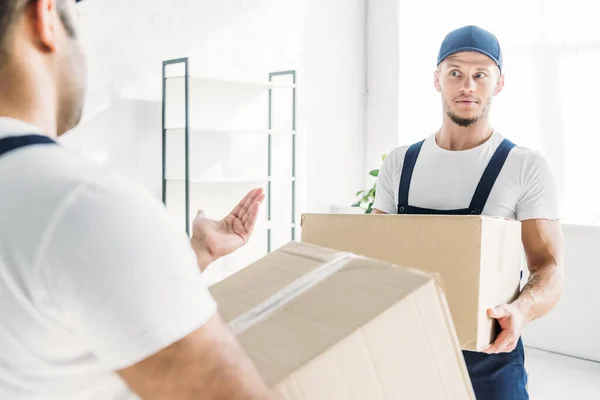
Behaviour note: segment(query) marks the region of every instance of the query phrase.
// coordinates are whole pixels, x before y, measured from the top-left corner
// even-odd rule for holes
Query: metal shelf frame
[[[166,117],[167,106],[166,102],[167,80],[167,67],[182,63],[184,67],[184,126],[177,128],[184,131],[184,137],[185,147],[184,151],[185,169],[185,231],[190,237],[190,185],[194,183],[190,176],[189,166],[190,154],[190,132],[194,130],[190,126],[190,82],[189,57],[172,59],[162,61],[162,187],[162,201],[167,207],[167,184],[169,180],[166,169],[167,161],[167,137],[168,131]],[[296,90],[297,76],[295,70],[269,72],[268,95],[268,120],[267,177],[272,177],[272,137],[274,133],[273,128],[273,90],[287,89],[292,91],[292,114],[291,139],[292,143],[291,154],[291,218],[289,226],[291,230],[291,241],[296,239],[296,196],[297,192],[296,159],[297,144],[296,140],[297,126],[297,117],[296,110],[297,102]],[[267,217],[267,253],[271,252],[272,248],[272,199],[272,179],[267,179],[266,197]],[[293,84],[280,86],[272,84],[274,77],[290,76]]]
[[[292,92],[292,130],[294,133],[292,136],[292,151],[291,202],[291,241],[295,240],[296,220],[296,135],[296,71],[291,70],[287,71],[273,72],[269,74],[269,80],[271,83],[274,77],[285,76],[291,76],[293,85]],[[272,134],[268,134],[268,176],[272,176]],[[268,112],[268,129],[272,130],[272,89],[269,89]],[[267,204],[268,220],[271,221],[271,179],[267,183]],[[271,233],[271,229],[267,229],[267,252],[271,252],[271,244],[272,240]]]
[[[177,59],[165,60],[162,64],[162,121],[162,200],[166,207],[167,202],[166,152],[167,133],[166,124],[166,90],[167,82],[166,71],[167,67],[171,65],[183,63],[185,70],[184,100],[185,110],[185,121],[184,125],[185,137],[185,151],[184,155],[185,163],[185,230],[190,237],[189,224],[190,192],[189,159],[189,133],[190,129],[189,125],[189,59],[186,57]]]

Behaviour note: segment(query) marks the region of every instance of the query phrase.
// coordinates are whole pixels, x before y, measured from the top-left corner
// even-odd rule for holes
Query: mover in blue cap
[[[161,202],[139,185],[122,178],[59,145],[55,139],[80,123],[86,81],[85,55],[79,40],[79,20],[75,0],[0,0],[0,188],[0,399],[108,399],[190,399],[267,400],[275,398],[225,322],[220,318],[217,306],[199,272],[210,263],[244,245],[251,235],[263,196],[262,189],[252,190],[222,221],[212,221],[200,214],[194,219],[192,241],[169,217]]]
[[[433,83],[441,98],[443,117],[442,126],[423,140],[409,146],[400,146],[389,153],[381,167],[377,181],[374,214],[490,215],[522,221],[522,236],[530,277],[517,299],[510,304],[500,304],[487,312],[496,320],[501,330],[494,343],[482,352],[463,351],[476,396],[480,400],[524,400],[529,399],[521,333],[527,323],[548,313],[556,304],[561,296],[563,277],[562,255],[563,249],[562,234],[559,220],[557,188],[551,169],[539,152],[514,144],[492,128],[489,115],[494,97],[502,91],[504,85],[503,58],[499,42],[493,34],[477,26],[464,26],[447,34],[439,49]]]

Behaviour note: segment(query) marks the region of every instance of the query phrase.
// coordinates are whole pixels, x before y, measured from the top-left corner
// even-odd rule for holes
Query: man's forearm
[[[132,390],[136,392],[141,399],[150,400],[175,399],[180,400],[280,400],[280,396],[269,388],[244,349],[219,315],[217,313],[200,328],[143,360],[118,372]]]
[[[519,296],[512,304],[518,307],[526,318],[528,323],[546,314],[552,310],[559,300],[562,292],[564,276],[562,267],[556,263],[551,263],[535,269],[531,274],[526,285],[523,288]]]

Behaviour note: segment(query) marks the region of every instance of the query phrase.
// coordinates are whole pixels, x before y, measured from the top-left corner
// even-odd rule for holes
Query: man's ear
[[[27,17],[31,18],[33,22],[34,32],[40,44],[50,52],[56,51],[60,30],[60,24],[61,24],[57,8],[57,0],[39,0],[31,3],[27,12]]]
[[[440,92],[441,92],[441,87],[439,81],[440,74],[439,69],[436,69],[434,72],[434,85],[437,91]]]
[[[496,87],[494,91],[494,96],[501,92],[504,86],[504,76],[505,75],[501,74],[500,75],[498,78]]]

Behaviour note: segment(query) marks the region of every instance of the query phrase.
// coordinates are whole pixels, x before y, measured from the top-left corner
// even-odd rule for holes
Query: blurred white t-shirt
[[[204,324],[216,312],[216,304],[205,286],[187,235],[171,219],[161,203],[140,186],[120,178],[59,145],[34,145],[0,156],[0,399],[91,400],[137,399],[114,371],[132,365],[185,336]],[[37,128],[12,119],[0,118],[0,137],[40,132]]]
[[[410,206],[439,210],[461,209],[468,208],[480,179],[492,156],[504,138],[496,130],[486,142],[472,149],[461,151],[449,151],[438,146],[435,139],[435,134],[429,136],[423,144],[417,159],[410,185],[408,202]],[[511,150],[481,214],[523,221],[529,219],[559,219],[559,210],[557,186],[550,165],[539,152],[518,145]],[[401,146],[391,151],[386,157],[380,169],[376,185],[376,195],[373,207],[389,214],[397,214],[399,183],[405,156],[408,146]]]

